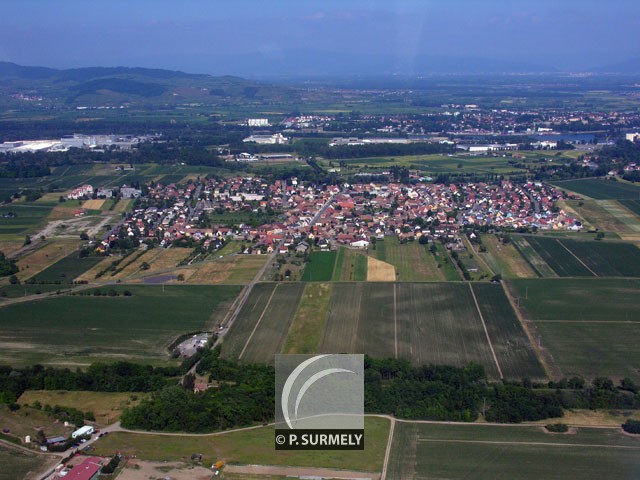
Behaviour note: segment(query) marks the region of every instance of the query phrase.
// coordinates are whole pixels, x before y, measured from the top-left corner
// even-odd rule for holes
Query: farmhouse
[[[98,478],[102,465],[99,458],[95,457],[89,457],[81,463],[73,468],[64,478],[67,480],[94,480]]]

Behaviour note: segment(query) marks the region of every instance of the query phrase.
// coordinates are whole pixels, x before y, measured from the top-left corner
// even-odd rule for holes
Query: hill
[[[14,63],[0,62],[0,105],[16,107],[29,102],[51,107],[64,106],[72,107],[78,106],[115,105],[142,103],[146,105],[171,105],[196,102],[208,104],[233,102],[237,104],[274,101],[295,96],[295,90],[230,76],[214,76],[159,69],[116,67],[96,67],[61,70],[43,67],[22,66]]]

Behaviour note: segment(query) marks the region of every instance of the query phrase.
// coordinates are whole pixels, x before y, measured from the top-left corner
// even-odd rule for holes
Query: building
[[[279,133],[271,135],[252,135],[244,139],[243,138],[243,142],[252,142],[260,144],[285,144],[288,142],[288,138]]]
[[[90,435],[94,432],[94,428],[93,426],[85,425],[72,433],[72,438],[76,438],[88,435]]]
[[[253,118],[247,120],[247,125],[251,127],[265,127],[270,126],[268,119],[264,118]]]
[[[86,184],[72,190],[67,196],[68,199],[79,199],[85,197],[91,197],[94,191],[93,185]]]
[[[102,465],[99,458],[95,457],[88,457],[83,462],[76,466],[65,476],[65,480],[97,480],[102,467]]]
[[[640,141],[640,133],[636,133],[628,133],[625,135],[625,139],[632,142]]]
[[[137,198],[141,196],[142,192],[141,190],[123,185],[120,189],[120,194],[123,199],[126,199]]]

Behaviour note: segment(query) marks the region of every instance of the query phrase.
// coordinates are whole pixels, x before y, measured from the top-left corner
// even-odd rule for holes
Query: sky
[[[636,0],[367,0],[259,0],[108,0],[3,0],[0,28],[0,61],[59,68],[98,66],[135,66],[174,69],[195,73],[257,75],[280,70],[284,73],[301,68],[313,69],[314,61],[324,73],[338,75],[359,67],[361,61],[377,68],[385,61],[390,72],[395,68],[419,68],[416,59],[422,56],[434,56],[452,59],[478,58],[532,64],[562,70],[580,70],[640,57],[640,1]]]

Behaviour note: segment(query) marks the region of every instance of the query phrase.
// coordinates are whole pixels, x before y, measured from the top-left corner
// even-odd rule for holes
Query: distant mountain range
[[[257,102],[276,101],[285,97],[290,99],[297,94],[295,89],[281,86],[273,86],[266,83],[230,76],[215,76],[158,69],[115,67],[96,67],[59,70],[50,68],[23,66],[7,62],[0,62],[0,105],[14,104],[26,101],[35,101],[40,98],[42,103],[54,105],[63,104],[70,106],[116,104],[131,102],[149,104],[175,104],[191,102],[214,103],[223,103],[232,102],[237,104]]]

